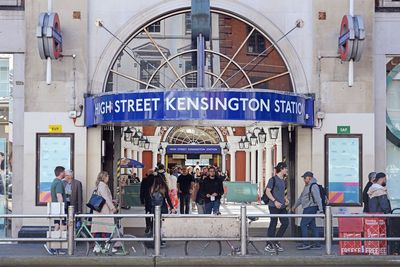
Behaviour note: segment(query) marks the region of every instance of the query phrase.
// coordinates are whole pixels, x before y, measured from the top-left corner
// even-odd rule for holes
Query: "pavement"
[[[95,256],[92,252],[89,256],[85,256],[86,248],[86,243],[78,243],[73,256],[63,255],[54,256],[48,254],[41,243],[0,244],[0,266],[208,266],[244,266],[248,267],[255,266],[348,266],[400,266],[400,256],[337,256],[339,248],[337,244],[333,244],[333,255],[326,255],[324,246],[319,250],[310,250],[300,251],[295,248],[299,244],[295,242],[282,242],[285,251],[277,254],[264,251],[265,242],[255,242],[254,244],[258,251],[249,245],[248,256],[232,255],[230,245],[222,240],[222,256],[215,256],[213,251],[206,255],[185,256],[185,242],[176,242],[168,241],[165,248],[161,249],[161,256],[155,257],[153,249],[145,249],[142,243],[129,244],[135,246],[136,254],[130,249],[130,255],[124,256]],[[249,236],[265,236],[269,220],[265,218],[252,223],[249,228]],[[127,227],[123,230],[137,236],[144,236],[144,219],[140,219]],[[239,214],[241,205],[222,205],[221,210],[223,214]],[[248,205],[248,215],[267,213],[267,208],[259,205]],[[142,213],[142,208],[134,208],[123,213]],[[239,242],[231,242],[232,247],[239,247]]]

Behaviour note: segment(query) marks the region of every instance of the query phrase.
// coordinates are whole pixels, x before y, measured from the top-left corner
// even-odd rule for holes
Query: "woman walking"
[[[102,171],[97,175],[96,188],[97,194],[105,199],[105,203],[102,208],[100,212],[93,211],[94,214],[111,214],[116,213],[116,209],[114,205],[112,200],[112,196],[109,188],[107,184],[109,180],[108,172]],[[112,235],[114,228],[114,218],[109,218],[105,217],[101,218],[97,217],[93,217],[91,229],[92,234],[96,238],[108,238]],[[101,247],[96,243],[94,250],[95,253],[99,253],[101,251]]]

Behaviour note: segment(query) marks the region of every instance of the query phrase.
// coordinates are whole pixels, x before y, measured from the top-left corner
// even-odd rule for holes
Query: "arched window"
[[[170,144],[219,144],[221,141],[220,137],[217,131],[212,127],[199,127],[186,126],[182,127],[176,127],[172,129],[167,138],[167,139]]]

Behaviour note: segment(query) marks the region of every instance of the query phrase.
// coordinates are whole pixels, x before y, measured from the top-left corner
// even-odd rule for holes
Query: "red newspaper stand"
[[[361,238],[363,233],[363,218],[338,218],[339,228],[339,237],[348,238]],[[340,255],[352,255],[363,254],[362,241],[339,241]]]
[[[364,218],[364,237],[376,237],[374,238],[382,237],[386,237],[386,223],[384,218]],[[365,253],[371,255],[387,255],[387,243],[386,239],[381,241],[365,241]]]

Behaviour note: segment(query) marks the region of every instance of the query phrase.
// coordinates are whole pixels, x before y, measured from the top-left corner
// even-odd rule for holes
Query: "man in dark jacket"
[[[147,174],[147,176],[143,177],[140,188],[140,198],[141,202],[145,207],[145,213],[147,214],[151,214],[152,212],[152,206],[150,193],[150,189],[153,184],[154,180],[154,170],[150,169]],[[152,218],[148,217],[145,218],[146,224],[146,226],[145,233],[149,233],[152,228]]]
[[[385,173],[379,172],[381,173],[377,173],[373,183],[368,191],[369,199],[369,212],[374,213],[391,213],[391,208],[387,193],[386,182],[386,177]]]
[[[221,180],[216,178],[215,168],[214,167],[210,167],[208,171],[210,175],[206,178],[205,178],[203,182],[200,186],[201,186],[200,190],[204,196],[205,206],[204,206],[206,215],[207,214],[220,214],[219,210],[220,202],[221,197],[224,193],[223,185]]]
[[[364,205],[363,212],[369,212],[369,200],[368,191],[370,187],[371,187],[376,176],[376,172],[370,172],[368,176],[369,181],[368,182],[363,190],[363,201]]]

